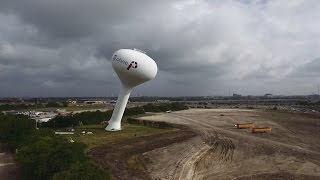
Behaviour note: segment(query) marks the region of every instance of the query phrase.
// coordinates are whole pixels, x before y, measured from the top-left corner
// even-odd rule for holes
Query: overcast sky
[[[295,95],[317,93],[317,87],[320,81],[320,0],[237,0],[176,0],[163,0],[159,1],[143,0],[111,0],[0,0],[0,96],[114,96],[118,94],[120,84],[112,68],[110,60],[114,51],[121,48],[136,48],[144,50],[158,64],[158,74],[154,80],[139,86],[132,92],[132,96],[179,96],[210,95],[227,95],[231,92],[246,95],[257,95],[266,93]]]

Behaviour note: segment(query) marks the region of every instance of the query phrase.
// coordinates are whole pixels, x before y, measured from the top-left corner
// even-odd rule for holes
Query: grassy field
[[[76,106],[60,107],[55,107],[49,108],[51,107],[45,108],[37,108],[37,111],[45,111],[55,109],[64,109],[68,112],[79,111],[89,110],[106,109],[112,109],[112,106],[110,105],[108,106],[103,104],[99,104],[97,105],[92,105],[80,106]],[[33,110],[35,110],[34,108]]]
[[[107,106],[103,104],[99,105],[101,104],[97,105],[93,105],[83,106],[71,106],[64,108],[61,109],[66,109],[67,112],[78,111],[87,110],[102,109],[106,109],[108,107],[108,109],[112,109],[110,108],[113,106]]]
[[[165,129],[153,128],[145,126],[129,124],[125,122],[122,126],[122,130],[120,131],[111,132],[105,131],[103,126],[99,125],[90,125],[78,127],[75,128],[75,134],[73,135],[65,135],[66,139],[71,137],[74,141],[78,142],[82,142],[88,145],[88,151],[92,148],[101,144],[104,144],[116,141],[126,140],[135,138],[143,136],[149,136],[151,135],[164,133],[172,131],[177,131],[177,129]],[[94,133],[92,134],[84,134],[84,136],[81,132],[83,131],[90,132]]]

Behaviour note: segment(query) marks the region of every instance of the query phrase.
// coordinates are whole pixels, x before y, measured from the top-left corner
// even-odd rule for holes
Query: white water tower
[[[113,54],[112,59],[112,65],[120,80],[122,85],[113,113],[108,125],[105,129],[108,131],[116,131],[121,130],[121,120],[128,100],[130,95],[131,90],[136,86],[153,79],[157,73],[157,65],[154,60],[145,54],[145,53],[135,49],[134,50],[128,49],[120,49]]]

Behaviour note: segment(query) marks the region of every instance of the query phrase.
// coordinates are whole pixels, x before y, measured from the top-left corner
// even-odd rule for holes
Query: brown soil
[[[165,121],[170,123],[184,125],[190,128],[194,133],[187,129],[183,129],[178,133],[166,134],[162,136],[140,137],[131,141],[118,142],[98,147],[90,151],[93,158],[102,166],[110,169],[115,179],[213,179],[308,179],[320,179],[320,117],[303,114],[285,113],[274,111],[263,111],[228,109],[191,109],[184,111],[160,114],[139,118],[143,120],[158,121]],[[272,127],[272,132],[252,134],[250,129],[237,129],[233,125],[245,122],[253,122],[256,127]],[[138,155],[144,164],[145,170],[141,171],[133,169],[128,166],[127,161],[132,155]]]
[[[143,165],[148,163],[148,159],[143,158],[141,155],[145,152],[151,151],[151,150],[167,146],[171,144],[183,141],[195,136],[196,134],[188,128],[180,126],[175,126],[175,128],[179,128],[180,130],[162,134],[144,137],[140,137],[130,140],[115,142],[108,144],[102,145],[92,149],[90,152],[90,155],[99,165],[112,172],[112,179],[150,179],[148,173],[144,170],[138,170],[131,167],[127,164],[128,159],[136,155],[137,155],[139,159]]]

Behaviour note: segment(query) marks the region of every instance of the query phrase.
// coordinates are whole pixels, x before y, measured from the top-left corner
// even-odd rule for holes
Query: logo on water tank
[[[130,70],[130,68],[137,68],[137,62],[133,61],[132,61],[127,68],[127,70]]]
[[[113,60],[114,61],[121,64],[128,65],[128,62],[122,59],[116,55],[114,55]]]

